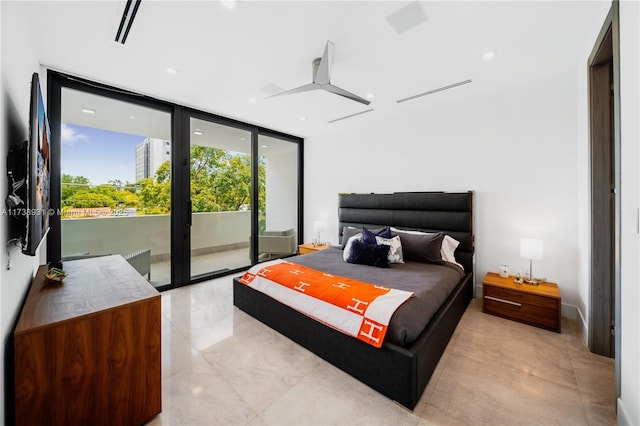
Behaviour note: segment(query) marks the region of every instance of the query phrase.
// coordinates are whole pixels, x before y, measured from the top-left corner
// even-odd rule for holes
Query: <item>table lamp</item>
[[[522,238],[520,245],[521,257],[530,260],[530,267],[528,279],[525,280],[528,284],[537,285],[539,281],[535,279],[532,274],[532,260],[542,260],[543,256],[543,241],[539,239]]]
[[[316,234],[316,238],[314,242],[315,245],[322,245],[320,235],[324,227],[324,222],[319,220],[317,220],[313,222],[314,232]]]

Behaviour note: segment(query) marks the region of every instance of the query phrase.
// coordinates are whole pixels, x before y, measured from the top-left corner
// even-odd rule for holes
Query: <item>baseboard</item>
[[[578,320],[579,313],[578,312],[579,310],[577,306],[572,305],[563,303],[562,306],[562,316],[573,320]]]
[[[576,307],[578,315],[579,315],[578,321],[582,334],[584,344],[588,347],[589,346],[588,335],[588,324],[586,318],[578,307]]]
[[[623,426],[628,426],[632,425],[632,424],[624,408],[624,404],[620,398],[618,398],[617,401],[617,424]]]
[[[562,316],[573,320],[577,321],[581,332],[584,344],[587,345],[588,329],[587,323],[582,312],[581,311],[578,306],[562,303]]]

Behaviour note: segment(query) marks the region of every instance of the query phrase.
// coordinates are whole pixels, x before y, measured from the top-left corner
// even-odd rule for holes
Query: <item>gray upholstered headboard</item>
[[[400,192],[391,194],[339,194],[339,236],[342,241],[342,231],[344,226],[369,227],[374,227],[392,226],[398,228],[429,232],[442,231],[461,242],[455,254],[457,259],[464,267],[466,272],[473,272],[473,263],[474,243],[472,210],[473,202],[473,192],[456,193],[438,192]]]

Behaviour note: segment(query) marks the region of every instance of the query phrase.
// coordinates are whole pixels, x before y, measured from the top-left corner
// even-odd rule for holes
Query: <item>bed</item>
[[[381,393],[410,409],[415,407],[473,294],[474,242],[473,238],[472,192],[457,193],[435,192],[412,192],[387,194],[339,194],[338,207],[340,238],[345,227],[360,227],[377,228],[388,226],[400,229],[433,232],[441,231],[460,242],[455,252],[455,259],[464,269],[458,282],[453,284],[442,302],[434,311],[424,329],[408,342],[387,338],[379,349],[331,328],[303,314],[240,282],[239,277],[234,279],[233,290],[234,305],[339,368]],[[294,263],[310,264],[316,267],[318,262],[339,267],[333,260],[341,250],[337,248],[286,259]]]

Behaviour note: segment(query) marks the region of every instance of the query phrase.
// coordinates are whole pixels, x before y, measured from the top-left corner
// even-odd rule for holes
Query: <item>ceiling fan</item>
[[[333,42],[327,41],[323,56],[312,61],[313,72],[312,73],[312,83],[278,93],[267,98],[278,96],[315,90],[324,90],[347,98],[366,105],[370,105],[370,101],[345,90],[330,83],[331,72],[334,44]]]

